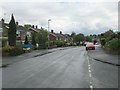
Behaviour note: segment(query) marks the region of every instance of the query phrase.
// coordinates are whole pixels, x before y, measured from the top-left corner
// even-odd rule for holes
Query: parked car
[[[86,50],[92,50],[90,49],[95,50],[95,45],[92,43],[87,43],[86,46]]]

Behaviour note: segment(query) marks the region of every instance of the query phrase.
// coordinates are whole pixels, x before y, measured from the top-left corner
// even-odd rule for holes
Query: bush
[[[61,47],[65,46],[65,42],[63,41],[57,41],[54,43],[58,46],[56,47]]]
[[[65,46],[71,46],[71,43],[66,43]]]
[[[21,47],[17,46],[6,46],[2,48],[2,51],[3,55],[7,53],[8,55],[12,56],[16,56],[24,53],[23,49]]]
[[[111,40],[106,43],[105,46],[107,48],[109,48],[113,50],[118,50],[118,49],[120,46],[120,39],[116,38],[115,38]]]
[[[8,40],[7,38],[2,38],[2,46],[3,48],[6,44]]]
[[[101,38],[101,40],[100,41],[102,46],[104,46],[106,43],[106,39],[105,38]]]
[[[71,42],[67,42],[66,41],[65,46],[73,46],[73,43]]]

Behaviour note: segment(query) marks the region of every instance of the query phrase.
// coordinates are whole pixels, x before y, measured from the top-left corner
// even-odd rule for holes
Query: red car
[[[91,50],[89,49],[95,50],[95,47],[93,43],[87,43],[86,48],[86,50]]]

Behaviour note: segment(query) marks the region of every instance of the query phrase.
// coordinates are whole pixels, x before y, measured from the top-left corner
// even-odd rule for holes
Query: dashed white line
[[[89,73],[91,73],[91,70],[89,70]]]
[[[90,89],[93,90],[93,86],[91,85],[90,84]]]
[[[88,57],[87,56],[88,64],[88,68],[90,81],[89,84],[90,82],[90,90],[93,90],[93,86],[92,79],[92,73],[91,75],[92,71],[91,73],[91,67],[90,62]]]
[[[91,73],[89,73],[89,77],[92,77]]]

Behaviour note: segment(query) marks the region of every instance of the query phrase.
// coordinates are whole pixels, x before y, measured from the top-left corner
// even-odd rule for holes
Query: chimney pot
[[[60,34],[62,34],[62,31],[60,31]]]
[[[36,30],[38,28],[37,24],[36,26]]]
[[[55,30],[51,30],[51,33],[55,32],[53,31]]]
[[[32,25],[32,28],[34,28],[34,25]]]
[[[18,22],[16,22],[16,25],[18,25]]]

